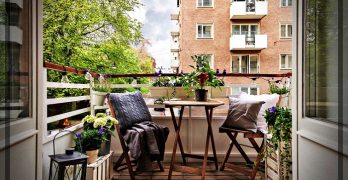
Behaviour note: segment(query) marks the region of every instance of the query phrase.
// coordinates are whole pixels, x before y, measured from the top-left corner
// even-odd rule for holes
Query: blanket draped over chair
[[[130,150],[131,157],[138,160],[137,165],[137,170],[152,170],[152,162],[157,160],[162,161],[164,157],[165,143],[167,139],[169,132],[169,128],[158,125],[153,122],[149,121],[145,121],[134,125],[130,128],[126,130],[123,136]]]
[[[145,102],[140,92],[136,92],[134,93],[113,93],[109,94],[109,100],[116,117],[118,119],[121,132],[122,138],[126,143],[130,152],[131,157],[137,160],[137,170],[147,171],[152,170],[152,161],[162,161],[164,156],[165,145],[169,132],[168,128],[157,124],[152,121],[151,115]]]

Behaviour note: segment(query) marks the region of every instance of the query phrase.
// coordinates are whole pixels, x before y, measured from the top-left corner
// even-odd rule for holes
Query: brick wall
[[[214,60],[214,69],[220,68],[221,73],[224,68],[229,72],[231,72],[231,54],[259,54],[259,59],[260,73],[284,73],[288,70],[280,70],[280,54],[291,54],[292,50],[292,39],[280,39],[280,22],[292,22],[292,8],[288,7],[284,8],[280,7],[280,0],[268,0],[268,15],[259,20],[255,19],[237,20],[230,20],[230,0],[214,0],[214,8],[196,8],[196,0],[186,0],[181,2],[180,13],[180,68],[185,72],[191,72],[190,64],[193,64],[191,56],[197,54],[213,54]],[[231,25],[234,23],[259,23],[260,33],[268,35],[268,48],[262,50],[254,51],[241,50],[237,51],[230,51],[229,45],[230,41]],[[213,39],[196,39],[196,23],[212,23],[214,26],[214,35]],[[225,81],[236,84],[251,84],[252,81],[246,78],[226,78]],[[257,83],[262,85],[261,93],[267,93],[267,82],[258,79]]]

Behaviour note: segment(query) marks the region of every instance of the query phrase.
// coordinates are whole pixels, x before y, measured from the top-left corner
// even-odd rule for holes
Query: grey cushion
[[[258,101],[245,103],[241,103],[239,97],[234,96],[230,96],[232,97],[229,97],[229,106],[228,115],[225,121],[222,126],[222,127],[231,128],[242,130],[246,130],[254,132],[258,131],[257,130],[257,117],[261,107],[264,102],[262,101]]]
[[[116,118],[119,122],[119,126],[122,131],[123,131],[129,128],[134,125],[134,124],[139,123],[146,121],[152,121],[151,115],[145,102],[140,92],[137,92],[133,93],[112,93],[109,95],[109,99],[112,106],[115,112]]]

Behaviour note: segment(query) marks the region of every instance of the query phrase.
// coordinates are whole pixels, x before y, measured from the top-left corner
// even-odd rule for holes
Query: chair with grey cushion
[[[258,169],[260,157],[258,156],[256,164],[252,172],[247,171],[232,164],[227,162],[231,152],[234,145],[245,160],[247,164],[254,164],[243,150],[242,146],[246,146],[247,145],[240,144],[237,139],[238,134],[243,134],[244,138],[248,138],[252,146],[248,146],[246,147],[254,148],[259,155],[262,151],[264,140],[260,146],[258,145],[254,138],[264,138],[264,134],[257,130],[257,116],[259,112],[261,107],[264,102],[260,102],[244,103],[239,102],[238,96],[230,96],[229,99],[229,108],[228,115],[224,123],[219,129],[219,133],[226,133],[230,140],[231,140],[230,145],[227,151],[223,162],[219,170],[223,171],[227,167],[235,170],[246,175],[251,176],[251,179],[255,178],[256,173]]]
[[[138,123],[146,121],[151,121],[151,115],[145,102],[140,92],[135,93],[112,93],[107,95],[108,102],[111,112],[112,116],[116,118],[120,122],[116,126],[117,135],[118,135],[123,152],[115,164],[114,169],[117,170],[122,166],[126,165],[128,169],[131,179],[135,179],[135,174],[133,170],[132,165],[133,161],[130,160],[130,156],[128,155],[129,149],[122,134],[128,129]],[[164,171],[163,167],[159,159],[157,162],[159,167],[161,171]],[[121,164],[125,158],[127,164]]]

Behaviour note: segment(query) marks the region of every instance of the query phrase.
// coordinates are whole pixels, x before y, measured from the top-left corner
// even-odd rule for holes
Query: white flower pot
[[[92,91],[91,94],[91,104],[97,106],[103,106],[104,104],[105,96],[108,94],[105,92]]]

